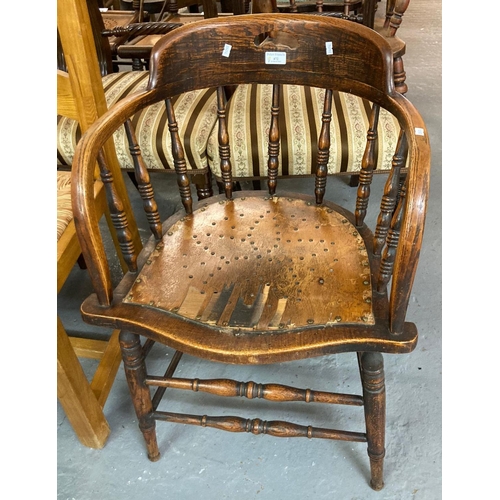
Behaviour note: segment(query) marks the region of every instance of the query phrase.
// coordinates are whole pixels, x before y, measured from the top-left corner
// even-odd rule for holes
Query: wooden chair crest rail
[[[76,228],[95,291],[81,306],[83,319],[91,324],[121,329],[120,342],[127,379],[150,461],[160,457],[155,428],[156,420],[282,437],[309,437],[366,442],[371,466],[371,486],[378,491],[383,485],[385,414],[385,389],[382,353],[409,353],[417,343],[417,327],[405,319],[423,235],[429,184],[430,157],[429,140],[423,119],[409,101],[394,90],[391,48],[385,39],[367,27],[341,20],[301,14],[255,14],[196,22],[180,27],[164,37],[154,48],[148,88],[122,99],[89,129],[78,145],[73,166],[72,191]],[[183,352],[210,361],[242,365],[274,363],[348,352],[357,353],[363,390],[361,395],[341,394],[250,382],[176,378],[174,372]],[[305,426],[287,422],[234,417],[180,414],[159,408],[160,401],[167,388],[208,392],[220,396],[243,396],[273,401],[301,401],[364,406],[366,429],[356,432]],[[269,108],[268,190],[233,193],[232,162],[237,160],[238,144],[230,144],[227,132],[225,86],[248,84],[272,85]],[[218,134],[224,194],[194,203],[192,197],[172,97],[208,86],[217,88]],[[305,128],[302,135],[317,143],[318,153],[310,195],[282,192],[277,167],[281,119],[280,94],[283,84],[324,88],[320,130]],[[373,103],[355,206],[347,208],[325,197],[332,103],[335,92],[352,93]],[[155,202],[155,189],[141,156],[130,117],[143,108],[165,100],[182,210],[163,221]],[[126,222],[100,149],[118,128],[124,128],[134,154],[135,170],[152,236],[140,253],[128,244]],[[93,198],[93,170],[96,160],[119,222],[123,244],[127,243],[129,272],[115,288],[112,284],[103,241],[98,229]],[[371,193],[377,125],[381,108],[386,108],[401,124],[398,143],[383,193]],[[163,377],[148,372],[146,361],[153,343],[163,344],[178,351]],[[400,174],[404,159],[408,156],[408,174],[400,191]]]

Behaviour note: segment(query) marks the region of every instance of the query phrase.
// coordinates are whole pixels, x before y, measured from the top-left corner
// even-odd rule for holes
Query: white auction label
[[[285,65],[286,63],[286,52],[266,52],[265,55],[265,63],[268,64],[274,64]]]

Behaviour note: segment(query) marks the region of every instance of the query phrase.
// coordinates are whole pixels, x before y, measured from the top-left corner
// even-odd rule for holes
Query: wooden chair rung
[[[257,384],[253,382],[239,382],[228,379],[218,379],[206,380],[148,376],[146,380],[146,384],[163,388],[170,388],[203,392],[224,397],[245,397],[249,399],[263,399],[278,402],[288,402],[292,401],[314,403],[340,404],[362,406],[363,400],[362,396],[335,393],[296,388],[279,384]]]
[[[110,433],[110,427],[102,411],[102,407],[97,400],[91,388],[75,353],[68,336],[58,316],[57,323],[57,388],[58,398],[80,442],[85,446],[98,449],[103,447]]]
[[[283,421],[266,421],[258,419],[247,419],[235,416],[223,417],[215,417],[204,415],[192,415],[158,411],[154,411],[152,417],[156,420],[215,428],[221,430],[232,432],[250,432],[255,435],[262,434],[285,438],[296,437],[301,437],[339,440],[357,442],[367,442],[366,433],[319,428],[311,426],[305,426]]]
[[[86,338],[74,337],[70,337],[70,341],[73,348],[75,352],[78,357],[92,359],[101,360],[106,349],[108,341],[102,340],[92,339]]]
[[[103,407],[106,401],[114,381],[122,359],[118,340],[119,330],[115,330],[108,341],[104,340],[74,337],[68,337],[77,357],[81,358],[94,359],[99,360],[99,364],[95,372],[90,386],[100,405]]]
[[[182,352],[176,351],[166,370],[165,374],[163,378],[171,378],[173,375],[178,365],[183,354]],[[152,405],[155,410],[158,406],[164,394],[167,387],[158,387],[152,399]]]

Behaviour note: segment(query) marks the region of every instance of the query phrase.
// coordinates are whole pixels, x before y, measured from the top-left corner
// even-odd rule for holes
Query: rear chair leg
[[[194,181],[196,188],[198,200],[202,200],[213,196],[212,179],[212,175],[209,169],[206,173],[202,174],[198,174],[194,175]]]
[[[371,476],[370,486],[374,489],[378,491],[382,489],[384,485],[383,478],[383,464],[385,453],[385,382],[382,353],[376,352],[364,352],[359,356],[362,382],[363,388],[364,406],[368,448],[368,455],[370,460]]]
[[[146,443],[148,454],[148,458],[152,461],[157,461],[160,457],[156,436],[155,425],[155,421],[152,415],[153,407],[149,388],[146,384],[146,369],[139,336],[128,332],[121,331],[120,336],[120,343],[126,376],[135,409],[139,422],[139,427],[143,434]]]

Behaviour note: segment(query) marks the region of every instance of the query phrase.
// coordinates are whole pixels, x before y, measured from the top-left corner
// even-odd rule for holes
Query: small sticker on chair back
[[[266,52],[265,55],[265,64],[272,64],[285,65],[286,63],[286,52]]]
[[[223,57],[229,57],[232,47],[230,44],[225,44],[224,47],[222,54]]]
[[[331,41],[327,41],[326,43],[325,41],[326,53],[328,55],[332,55],[333,53],[333,45]]]
[[[420,128],[416,127],[415,130],[415,135],[423,136],[425,135],[424,133],[424,129],[422,128]]]

